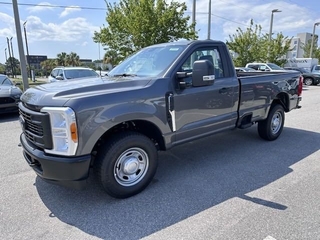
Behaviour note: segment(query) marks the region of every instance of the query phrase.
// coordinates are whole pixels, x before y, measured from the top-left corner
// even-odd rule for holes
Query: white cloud
[[[82,43],[81,46],[85,46],[89,43],[86,41]]]
[[[77,11],[81,11],[81,8],[78,6],[70,6],[67,8],[65,8],[63,12],[62,11],[60,15],[58,16],[63,17],[64,17],[72,13]]]
[[[45,24],[47,23],[42,22],[40,18],[36,16],[30,16],[27,18],[28,24],[28,39],[30,38],[31,41],[42,41],[46,40],[64,42],[74,42],[79,40],[85,37],[89,34],[93,35],[93,32],[99,30],[99,27],[94,26],[87,22],[86,18],[72,18],[67,20],[60,24],[55,23],[51,23]]]
[[[49,6],[55,6],[47,2],[42,2],[38,4],[37,5],[37,6],[28,7],[27,9],[30,13],[39,12],[47,10],[53,10],[53,8]]]
[[[14,22],[14,18],[7,14],[0,12],[0,16],[1,22],[5,24],[5,27],[1,27],[0,30],[0,37],[9,37],[14,36],[16,35],[15,31]]]

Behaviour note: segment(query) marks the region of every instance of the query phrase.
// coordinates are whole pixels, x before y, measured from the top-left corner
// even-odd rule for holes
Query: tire
[[[147,137],[139,133],[131,132],[124,132],[118,134],[108,141],[100,150],[97,157],[97,161],[95,164],[95,170],[104,189],[109,195],[115,198],[127,198],[139,193],[147,187],[155,175],[158,163],[158,154],[154,143]]]
[[[269,112],[267,119],[266,119],[262,121],[258,122],[258,133],[261,138],[270,141],[276,140],[280,135],[283,129],[284,124],[285,120],[285,116],[283,107],[281,105],[277,104],[272,107]]]
[[[305,85],[309,86],[313,85],[313,79],[308,77],[304,79],[304,81]]]

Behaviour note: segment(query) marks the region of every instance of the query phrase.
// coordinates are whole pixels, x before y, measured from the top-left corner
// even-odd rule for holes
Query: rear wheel
[[[309,86],[313,85],[313,79],[308,77],[304,79],[304,81],[305,85]]]
[[[152,180],[155,174],[157,167],[157,150],[153,142],[148,138],[142,134],[131,132],[125,132],[117,135],[110,141],[107,144],[104,149],[101,149],[97,158],[96,169],[100,182],[107,193],[113,197],[118,198],[126,198],[134,195],[145,189]]]
[[[266,140],[272,141],[278,138],[280,135],[283,129],[285,119],[284,110],[282,106],[278,104],[272,107],[269,112],[267,119],[266,119],[262,121],[258,122],[258,133],[260,137]]]

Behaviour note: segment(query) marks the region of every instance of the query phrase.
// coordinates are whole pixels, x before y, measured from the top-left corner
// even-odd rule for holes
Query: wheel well
[[[113,127],[103,134],[97,142],[94,147],[92,153],[94,157],[97,153],[100,147],[103,147],[103,143],[107,142],[110,137],[115,134],[120,132],[131,131],[138,132],[146,136],[152,140],[158,150],[165,150],[165,143],[161,132],[158,128],[157,126],[150,122],[142,120],[131,120],[133,121],[129,121],[123,122]]]
[[[285,112],[289,112],[289,98],[287,94],[285,93],[281,93],[277,95],[276,99],[274,99],[272,103],[271,108],[275,105],[279,104],[283,106]]]

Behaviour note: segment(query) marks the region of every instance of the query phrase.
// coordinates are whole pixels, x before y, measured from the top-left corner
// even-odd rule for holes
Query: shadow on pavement
[[[309,142],[320,143],[320,133],[290,128],[285,128],[280,138],[272,143],[260,139],[256,131],[256,127],[244,130],[238,130],[225,134],[220,134],[176,147],[170,151],[159,154],[159,167],[153,183],[143,192],[131,198],[122,200],[113,199],[103,192],[94,178],[90,178],[87,189],[80,191],[68,189],[48,184],[37,178],[36,185],[38,193],[46,207],[51,211],[50,217],[55,217],[65,223],[73,226],[91,235],[104,239],[140,239],[203,211],[231,198],[238,197],[280,211],[291,207],[257,198],[248,197],[245,194],[265,186],[292,172],[290,166],[319,150],[319,144],[304,144]]]
[[[6,122],[17,121],[19,117],[19,115],[18,110],[17,112],[11,113],[1,113],[0,116],[0,123]]]

